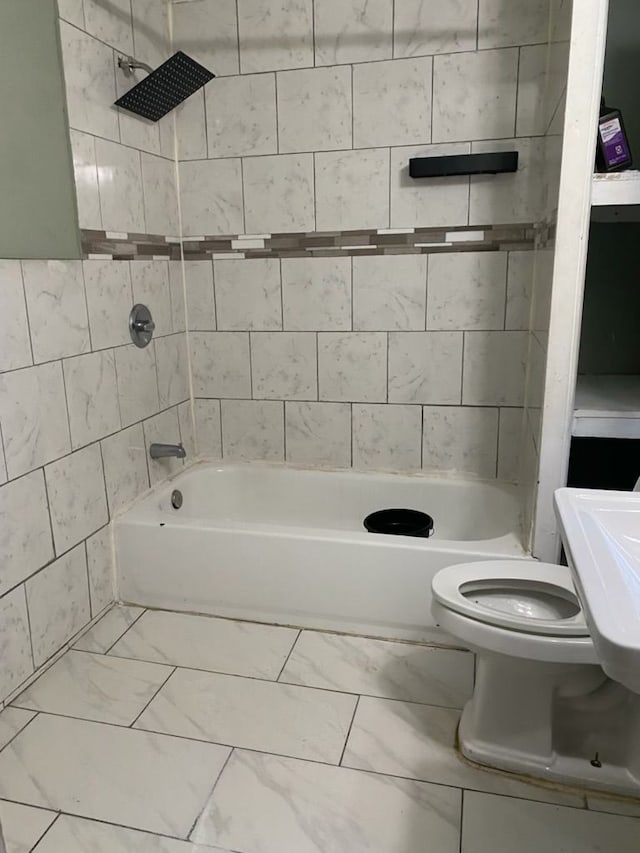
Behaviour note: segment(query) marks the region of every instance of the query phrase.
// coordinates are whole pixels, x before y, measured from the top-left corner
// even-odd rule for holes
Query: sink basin
[[[555,491],[555,507],[569,564],[600,664],[608,676],[636,693],[640,693],[640,493],[563,488]]]

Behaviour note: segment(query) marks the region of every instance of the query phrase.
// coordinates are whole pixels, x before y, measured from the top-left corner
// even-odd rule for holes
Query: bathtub
[[[115,521],[117,583],[120,600],[130,604],[399,639],[437,641],[441,636],[430,614],[430,582],[437,571],[452,564],[487,559],[528,558],[521,544],[517,487],[473,481],[455,481],[422,476],[308,470],[254,463],[250,464],[197,464],[150,494]],[[434,536],[426,539],[366,533],[363,518],[377,509],[396,506],[420,509],[435,518]],[[173,489],[181,491],[184,503],[177,511],[170,502]]]

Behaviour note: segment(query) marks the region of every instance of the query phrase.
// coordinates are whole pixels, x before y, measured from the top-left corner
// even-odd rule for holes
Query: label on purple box
[[[605,161],[608,168],[614,167],[631,159],[629,150],[619,118],[616,117],[611,119],[601,122],[599,128]]]

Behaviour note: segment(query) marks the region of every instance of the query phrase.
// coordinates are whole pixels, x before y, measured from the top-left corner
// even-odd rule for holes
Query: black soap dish
[[[502,152],[411,158],[409,162],[409,174],[411,178],[445,177],[508,173],[517,171],[518,167],[519,153],[515,151],[502,151]]]
[[[367,516],[363,523],[367,531],[374,533],[409,536],[427,538],[433,533],[434,522],[431,516],[421,511],[403,508],[391,508],[377,511]]]

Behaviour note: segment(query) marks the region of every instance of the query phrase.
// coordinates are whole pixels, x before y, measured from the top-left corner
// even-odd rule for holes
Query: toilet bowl
[[[629,755],[626,720],[638,711],[637,701],[620,685],[610,681],[601,669],[569,568],[532,561],[488,561],[451,566],[438,572],[432,582],[432,613],[438,625],[465,643],[476,655],[476,676],[472,698],[465,705],[459,727],[459,742],[462,753],[471,760],[487,766],[569,784],[574,784],[637,796],[640,792],[640,777],[625,764]]]

